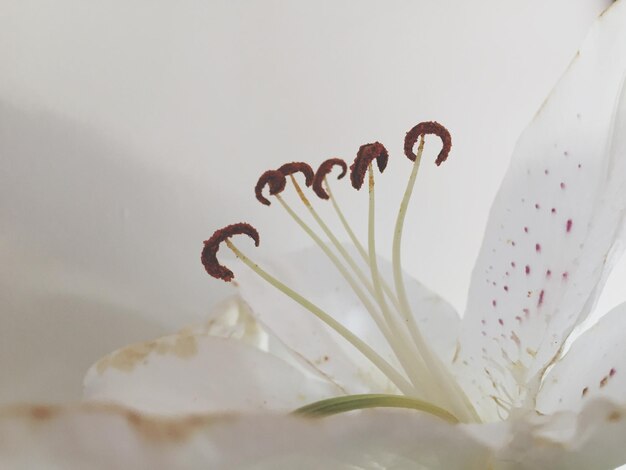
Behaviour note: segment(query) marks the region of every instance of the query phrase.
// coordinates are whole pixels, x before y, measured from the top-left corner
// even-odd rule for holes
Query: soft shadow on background
[[[230,292],[225,286],[207,278],[198,260],[202,241],[224,224],[245,220],[260,228],[264,256],[307,244],[307,239],[288,224],[278,207],[260,207],[251,192],[259,173],[288,161],[306,160],[316,164],[333,155],[351,159],[361,143],[380,139],[393,154],[379,191],[380,248],[388,253],[392,225],[409,167],[401,152],[404,133],[419,120],[440,120],[453,131],[453,152],[445,167],[424,164],[405,229],[405,268],[461,309],[489,208],[516,139],[569,62],[594,18],[610,2],[603,0],[359,1],[302,2],[223,0],[83,2],[27,0],[3,4],[0,19],[0,402],[37,400],[58,401],[79,399],[83,370],[99,356],[126,343],[147,339],[205,318],[214,302]],[[359,233],[365,228],[365,199],[344,184],[336,190]],[[620,300],[626,270],[623,264],[609,282],[598,310],[605,311]]]
[[[113,143],[78,123],[43,112],[23,112],[8,104],[0,104],[0,138],[5,154],[0,168],[4,176],[0,208],[3,220],[0,280],[2,284],[2,340],[0,344],[0,370],[3,376],[0,401],[37,399],[62,400],[67,392],[79,397],[81,383],[76,380],[76,371],[86,369],[94,359],[120,346],[159,335],[202,317],[211,301],[208,295],[200,295],[204,278],[199,260],[202,204],[194,203],[194,187],[178,188],[165,176],[139,162]],[[180,232],[178,227],[192,225],[195,218],[198,235]],[[195,278],[183,279],[181,273],[195,270],[199,273]]]

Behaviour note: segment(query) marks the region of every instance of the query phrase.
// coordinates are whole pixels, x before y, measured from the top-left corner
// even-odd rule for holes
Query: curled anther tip
[[[286,178],[282,172],[274,170],[270,170],[263,173],[258,180],[255,189],[255,195],[257,200],[263,204],[269,206],[271,202],[263,195],[263,191],[266,186],[269,186],[269,195],[276,195],[282,192],[286,186]]]
[[[385,169],[387,165],[389,156],[385,147],[379,142],[366,144],[361,146],[353,163],[350,167],[351,173],[350,175],[352,186],[358,190],[362,187],[367,170],[371,162],[375,159],[379,170],[382,173]]]
[[[323,162],[319,167],[314,177],[312,188],[318,197],[322,199],[328,200],[330,196],[323,187],[323,182],[326,176],[332,171],[333,167],[337,166],[341,167],[341,173],[337,177],[337,179],[342,179],[347,173],[347,166],[346,162],[339,158],[332,158]]]
[[[408,131],[405,138],[404,149],[404,153],[411,161],[415,161],[416,157],[415,153],[413,153],[413,148],[419,137],[428,134],[433,134],[439,136],[443,146],[435,162],[437,166],[441,165],[447,158],[451,148],[451,136],[449,132],[444,126],[437,122],[433,121],[426,121],[418,124]]]
[[[302,162],[291,162],[283,165],[277,170],[281,173],[286,177],[294,174],[299,172],[303,174],[305,178],[305,183],[308,188],[312,185],[314,178],[314,174],[313,170],[309,164]]]
[[[232,236],[241,234],[246,235],[253,239],[258,248],[260,241],[258,232],[254,227],[247,223],[236,223],[227,226],[214,232],[214,233],[208,240],[204,241],[204,245],[201,256],[202,263],[207,273],[213,277],[219,279],[229,282],[234,278],[233,272],[226,267],[220,264],[217,258],[217,254],[220,244]]]

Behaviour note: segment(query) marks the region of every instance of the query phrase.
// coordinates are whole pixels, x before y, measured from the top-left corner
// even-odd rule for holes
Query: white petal
[[[242,296],[265,325],[290,348],[300,354],[350,393],[379,392],[396,393],[396,389],[371,363],[342,338],[294,301],[274,289],[249,270],[243,268],[235,274]],[[362,304],[346,282],[322,253],[315,248],[309,248],[280,258],[260,262],[262,267],[316,304],[357,335],[392,363],[397,364],[387,343]],[[448,363],[454,352],[459,320],[455,311],[448,303],[416,281],[407,277],[406,281],[412,307],[419,324],[435,350]],[[391,273],[389,263],[379,259],[379,268],[382,273]]]
[[[621,95],[626,67],[626,3],[617,1],[595,24],[579,53],[534,120],[522,135],[515,149],[511,165],[492,208],[482,248],[473,274],[467,308],[462,327],[459,372],[472,396],[484,408],[486,417],[497,418],[496,408],[490,396],[517,401],[530,389],[530,396],[536,389],[535,375],[544,369],[557,352],[574,326],[587,316],[597,297],[615,254],[619,251],[614,244],[620,237],[626,203],[624,187],[626,183],[626,103]],[[478,385],[473,384],[477,376],[481,376]]]
[[[0,468],[25,468],[102,469],[117,468],[152,469],[275,470],[286,469],[378,469],[481,470],[489,466],[491,449],[471,436],[463,426],[453,426],[430,416],[413,413],[373,412],[322,420],[304,419],[291,416],[198,416],[173,420],[156,419],[120,408],[85,406],[78,408],[24,407],[0,411]]]
[[[592,398],[603,397],[611,399],[618,403],[626,403],[626,343],[623,336],[626,331],[626,304],[622,304],[603,317],[596,325],[582,335],[575,341],[566,355],[548,372],[537,399],[537,407],[541,412],[550,413],[559,410],[578,410]]]
[[[604,400],[599,399],[588,402],[580,414],[569,412],[563,412],[550,416],[540,416],[515,422],[512,428],[512,438],[507,446],[498,452],[496,469],[539,470],[565,469],[570,470],[607,470],[615,468],[626,463],[626,446],[624,446],[624,435],[626,435],[626,408]]]
[[[85,399],[119,403],[142,411],[167,414],[217,411],[292,410],[311,402],[341,394],[341,390],[329,381],[309,374],[274,355],[260,350],[240,340],[216,337],[198,328],[148,342],[126,347],[103,358],[89,370],[85,378]]]

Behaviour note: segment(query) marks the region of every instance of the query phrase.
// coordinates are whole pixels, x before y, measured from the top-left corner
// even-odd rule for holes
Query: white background
[[[380,139],[392,153],[389,169],[378,181],[380,251],[388,252],[392,224],[409,166],[402,154],[403,134],[419,120],[439,120],[452,131],[454,148],[449,161],[439,169],[431,163],[439,144],[432,143],[420,177],[405,232],[405,267],[462,310],[471,271],[493,195],[506,168],[515,140],[567,65],[596,15],[608,4],[607,0],[256,1],[4,1],[0,1],[0,402],[40,400],[61,401],[79,398],[83,371],[102,354],[129,342],[143,340],[207,317],[211,305],[229,292],[222,284],[207,277],[198,259],[203,240],[224,224],[245,220],[258,226],[263,246],[252,253],[270,255],[309,243],[277,207],[264,208],[253,199],[253,187],[260,172],[297,159],[317,164],[332,155],[352,159],[360,144]],[[365,227],[366,195],[353,192],[345,179],[336,191],[359,232]],[[601,312],[623,298],[619,289],[626,271],[622,266],[601,302]]]

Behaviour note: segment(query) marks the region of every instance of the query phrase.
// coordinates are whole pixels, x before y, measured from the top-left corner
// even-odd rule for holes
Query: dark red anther
[[[347,174],[347,166],[346,162],[338,158],[332,158],[323,162],[319,167],[314,178],[312,188],[318,197],[322,199],[328,200],[329,196],[322,184],[325,178],[332,170],[334,166],[340,166],[342,171],[338,176],[337,179],[341,179]]]
[[[365,175],[371,162],[376,159],[377,165],[381,174],[385,169],[388,162],[388,153],[385,147],[378,142],[366,144],[361,146],[353,163],[350,167],[351,172],[350,176],[352,185],[355,189],[359,190],[362,186],[364,181]]]
[[[405,138],[404,150],[405,154],[411,161],[415,161],[416,156],[413,152],[413,147],[419,137],[428,134],[432,134],[437,135],[441,139],[443,146],[435,162],[437,166],[444,162],[447,158],[451,148],[451,136],[448,130],[442,125],[434,121],[426,121],[418,124],[408,131]]]
[[[208,240],[204,241],[204,245],[201,256],[201,260],[208,274],[215,278],[230,282],[234,277],[233,272],[218,262],[217,258],[217,254],[220,244],[229,238],[235,235],[246,235],[254,240],[255,246],[259,246],[260,241],[258,232],[252,225],[245,223],[236,223],[225,227],[215,232]]]
[[[263,196],[263,190],[265,186],[269,186],[269,194],[274,195],[278,194],[284,190],[286,185],[286,178],[281,172],[274,170],[270,170],[263,173],[257,182],[255,189],[255,193],[257,200],[263,204],[269,206],[271,202]]]
[[[281,173],[286,177],[299,172],[303,174],[305,178],[305,183],[308,188],[312,185],[314,178],[314,174],[313,170],[309,164],[302,162],[291,162],[283,165],[277,170]]]

